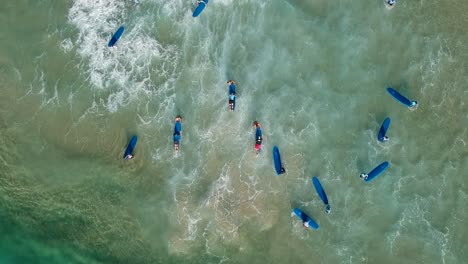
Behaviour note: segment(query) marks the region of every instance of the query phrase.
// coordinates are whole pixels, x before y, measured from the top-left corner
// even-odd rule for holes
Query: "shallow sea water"
[[[466,258],[468,183],[468,106],[468,49],[467,18],[468,1],[399,1],[393,10],[387,10],[382,1],[269,0],[212,0],[198,19],[191,18],[191,1],[80,0],[58,1],[7,0],[0,5],[0,106],[0,263],[293,263],[464,263]],[[387,95],[386,86],[392,86],[420,104],[416,111],[410,111]],[[175,115],[183,115],[183,137],[179,155],[174,155],[171,134]],[[391,162],[387,172],[366,185],[358,176],[385,160]],[[327,216],[310,180],[317,175],[327,193],[333,211]],[[320,230],[305,230],[291,211],[298,206],[320,224]],[[257,119],[263,126],[263,150],[257,158],[254,152],[252,122]],[[237,111],[227,112],[227,79],[237,81]],[[274,172],[271,149],[276,144],[280,149],[287,173],[278,177]],[[139,135],[134,161],[123,161],[121,156],[131,135]],[[387,115],[392,119],[388,134],[390,141],[383,144],[376,141],[377,128]],[[116,48],[107,48],[108,39],[121,24],[127,27]]]

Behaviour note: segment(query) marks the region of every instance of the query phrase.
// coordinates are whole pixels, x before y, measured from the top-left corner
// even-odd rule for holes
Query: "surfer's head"
[[[361,178],[367,179],[368,175],[364,173],[361,173],[360,175],[360,179]]]
[[[181,115],[177,115],[175,119],[176,123],[178,120],[179,122],[182,121],[182,116]]]
[[[415,110],[418,106],[418,102],[416,101],[411,101],[409,108],[412,110]]]
[[[330,205],[327,204],[326,209],[325,210],[328,215],[331,211],[331,209]]]
[[[387,141],[390,139],[386,136],[385,135],[382,139],[382,141],[386,142]]]

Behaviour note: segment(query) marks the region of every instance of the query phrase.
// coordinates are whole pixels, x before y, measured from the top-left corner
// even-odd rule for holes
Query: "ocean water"
[[[0,7],[0,263],[465,263],[468,256],[466,245],[468,233],[468,88],[468,2],[448,0],[399,1],[394,9],[387,10],[382,1],[278,0],[212,0],[199,18],[193,19],[191,0],[78,0],[60,1],[4,0]],[[420,103],[418,109],[412,112],[391,98],[384,89],[390,85]],[[358,176],[385,160],[391,162],[387,172],[366,185]],[[175,115],[183,115],[183,136],[179,154],[175,155],[171,141]],[[315,175],[321,180],[333,209],[327,216],[310,180]],[[299,207],[318,222],[320,230],[305,230],[291,209]],[[254,154],[252,121],[261,122],[264,136],[263,149],[258,157]],[[280,148],[287,173],[278,177],[274,172],[271,149],[276,144]],[[237,111],[227,111],[227,84],[229,78],[237,81]],[[386,115],[393,119],[388,134],[390,141],[383,144],[376,141],[377,130]],[[134,161],[122,161],[122,154],[131,135],[139,135]],[[114,49],[107,48],[107,41],[121,24],[127,28]]]

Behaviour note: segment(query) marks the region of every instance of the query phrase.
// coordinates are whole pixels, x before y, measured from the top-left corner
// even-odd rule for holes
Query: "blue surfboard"
[[[120,38],[124,31],[124,26],[121,26],[114,34],[108,44],[108,47],[113,47]]]
[[[331,209],[330,205],[329,204],[327,196],[320,182],[316,176],[312,177],[312,181],[316,191],[320,198],[326,206],[326,212],[329,213]]]
[[[384,171],[386,170],[389,165],[390,164],[386,161],[376,167],[370,172],[368,174],[367,178],[363,180],[366,182],[369,182],[378,176]]]
[[[279,175],[284,173],[284,171],[282,171],[282,165],[281,158],[279,150],[277,146],[274,146],[273,149],[273,158],[274,162],[275,170],[278,176]]]
[[[380,128],[377,139],[379,140],[377,141],[384,141],[384,137],[385,137],[391,121],[389,117],[386,117]]]
[[[124,159],[129,155],[133,155],[133,152],[137,142],[138,138],[135,134],[131,139],[124,153],[123,157]]]
[[[193,17],[195,17],[199,16],[204,9],[205,9],[206,5],[207,3],[208,5],[208,0],[204,0],[200,2],[195,9],[193,13]]]
[[[398,101],[406,106],[410,108],[413,108],[417,106],[417,101],[412,101],[408,99],[392,88],[388,86],[387,90],[390,95]]]
[[[293,211],[298,218],[304,222],[308,222],[309,226],[310,227],[316,230],[319,229],[319,225],[310,217],[298,208],[294,208]]]

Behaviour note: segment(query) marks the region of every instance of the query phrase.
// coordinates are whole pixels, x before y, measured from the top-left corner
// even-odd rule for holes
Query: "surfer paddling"
[[[258,121],[254,121],[255,137],[255,148],[256,154],[260,154],[259,153],[261,149],[262,140],[263,140],[262,136],[262,132],[260,123]]]
[[[418,105],[418,102],[414,100],[410,100],[391,87],[388,87],[387,90],[388,93],[395,99],[407,107],[411,110],[413,110],[417,109]]]
[[[175,119],[175,124],[173,138],[174,145],[174,149],[177,153],[179,150],[179,146],[181,138],[182,128],[181,121],[182,123],[182,118],[179,114]]]
[[[136,135],[134,135],[129,142],[123,156],[124,160],[129,160],[134,158],[134,151],[138,138]]]
[[[235,103],[236,93],[236,88],[235,84],[236,84],[233,80],[229,80],[227,83],[229,87],[229,110],[234,111],[235,107]]]

